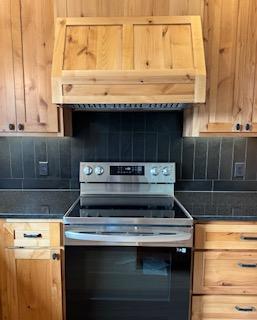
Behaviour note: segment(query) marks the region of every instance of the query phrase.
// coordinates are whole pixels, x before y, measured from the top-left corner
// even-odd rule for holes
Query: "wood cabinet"
[[[257,71],[257,56],[256,52],[257,38],[256,20],[257,18],[257,2],[254,0],[228,0],[224,1],[220,0],[211,0],[205,1],[204,18],[204,28],[205,48],[207,68],[207,100],[206,104],[192,109],[185,112],[185,118],[184,135],[188,136],[209,135],[226,135],[257,136],[257,83],[256,79]]]
[[[234,319],[240,320],[245,319],[256,319],[257,310],[256,306],[257,300],[257,226],[256,222],[222,222],[218,223],[211,222],[204,224],[196,224],[195,229],[195,248],[194,257],[193,280],[192,315],[192,320],[216,320],[221,319],[225,320]]]
[[[193,307],[192,312],[192,320],[232,320],[253,319],[257,319],[257,296],[217,296],[194,296],[192,303]]]
[[[6,248],[5,251],[7,291],[7,296],[8,306],[7,308],[8,320],[63,320],[62,309],[62,293],[61,260],[61,250],[39,249],[27,249]]]
[[[0,287],[2,307],[0,319],[9,320],[42,320],[61,320],[64,318],[63,307],[63,295],[62,276],[63,258],[62,235],[62,224],[58,222],[42,222],[21,220],[16,222],[7,222],[1,219],[0,224],[0,238],[1,242],[0,249]]]
[[[65,125],[63,111],[51,102],[51,74],[52,56],[54,41],[54,4],[53,0],[41,0],[37,1],[21,0],[3,0],[0,4],[0,30],[1,52],[1,62],[0,69],[1,73],[0,82],[0,135],[16,134],[45,135],[64,135]]]

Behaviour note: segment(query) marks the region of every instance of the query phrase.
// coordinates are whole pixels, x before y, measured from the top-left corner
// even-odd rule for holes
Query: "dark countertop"
[[[195,219],[199,221],[218,220],[230,220],[257,221],[257,192],[176,192],[176,196],[193,217]],[[26,218],[35,219],[62,219],[65,213],[77,198],[79,195],[79,191],[47,190],[18,191],[20,190],[10,191],[4,190],[0,192],[0,218],[9,218],[22,219]]]
[[[189,212],[195,220],[202,221],[218,220],[257,221],[257,192],[176,192],[176,196],[179,200]]]
[[[0,218],[13,218],[18,219],[22,218],[31,219],[62,219],[65,213],[76,199],[80,195],[78,191],[41,190],[23,191],[15,190],[17,191],[0,191]]]

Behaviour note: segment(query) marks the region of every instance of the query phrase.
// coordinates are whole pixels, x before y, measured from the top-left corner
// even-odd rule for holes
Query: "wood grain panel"
[[[194,294],[231,294],[232,291],[235,294],[257,294],[257,252],[236,252],[217,251],[213,252],[209,251],[210,252],[195,252],[194,257],[194,271],[193,290]]]
[[[0,48],[1,56],[0,71],[1,75],[0,80],[0,131],[9,131],[9,124],[13,124],[16,125],[16,112],[15,89],[14,71],[13,60],[12,33],[11,1],[7,0],[2,0],[0,3]]]
[[[122,26],[91,26],[71,27],[73,26],[67,28],[66,35],[66,42],[64,64],[64,69],[69,70],[114,70],[122,68]]]
[[[58,254],[61,258],[61,250],[56,250],[52,251],[46,249],[42,250],[36,249],[32,250],[24,249],[6,249],[7,278],[8,312],[8,320],[35,320],[63,320],[62,309],[62,292],[61,285],[62,281],[61,276],[61,259],[57,260],[52,260],[52,253]]]
[[[53,0],[45,0],[39,1],[21,0],[21,22],[23,46],[24,79],[25,87],[25,109],[17,109],[18,122],[24,124],[26,132],[58,132],[58,116],[57,107],[51,103],[51,85],[50,81],[51,75],[52,58],[54,34],[54,13]]]
[[[257,296],[218,296],[214,295],[212,296],[193,296],[192,301],[192,320],[230,320],[257,319]]]

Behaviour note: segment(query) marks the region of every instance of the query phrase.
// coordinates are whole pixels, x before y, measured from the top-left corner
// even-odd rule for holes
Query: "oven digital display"
[[[110,175],[123,176],[144,176],[145,172],[145,170],[144,166],[110,166]]]

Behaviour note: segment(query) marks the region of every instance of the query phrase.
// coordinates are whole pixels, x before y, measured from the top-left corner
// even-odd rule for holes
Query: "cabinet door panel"
[[[8,320],[62,320],[62,290],[61,285],[62,281],[61,274],[61,250],[35,249],[5,249],[5,253],[7,270],[7,285],[8,307]],[[53,254],[55,254],[57,258],[53,259]]]
[[[54,34],[54,11],[53,0],[43,0],[37,1],[21,0],[21,25],[23,52],[24,81],[25,89],[25,108],[17,108],[17,123],[24,124],[24,132],[58,132],[58,111],[57,106],[51,103],[51,70],[53,46]]]
[[[0,73],[0,131],[9,131],[9,124],[13,124],[16,125],[15,100],[15,90],[14,75],[13,58],[12,35],[11,3],[11,0],[0,0],[0,50],[1,54]]]

